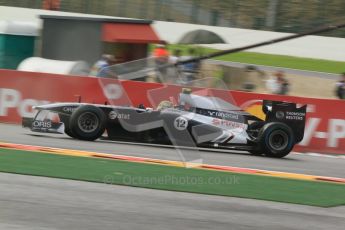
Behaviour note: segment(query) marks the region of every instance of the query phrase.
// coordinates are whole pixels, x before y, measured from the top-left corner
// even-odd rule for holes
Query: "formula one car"
[[[227,107],[219,106],[221,98],[213,98],[196,95],[184,90],[180,95],[178,104],[167,101],[162,101],[155,110],[141,106],[137,108],[112,105],[77,103],[66,103],[50,104],[33,107],[39,111],[34,118],[23,118],[23,126],[27,127],[36,132],[65,133],[71,137],[82,140],[93,141],[105,135],[112,140],[121,140],[137,142],[168,144],[178,146],[218,148],[248,151],[253,154],[280,158],[286,156],[293,149],[294,145],[303,140],[306,116],[306,105],[299,107],[293,103],[278,101],[263,101],[262,110],[265,115],[265,120],[248,113],[233,105]],[[228,50],[223,50],[202,56],[179,61],[174,64],[165,64],[160,58],[116,65],[104,70],[102,78],[111,77],[128,80],[146,78],[153,72],[157,75],[161,75],[160,81],[164,82],[163,75],[168,76],[172,73],[170,67],[176,67],[195,62],[199,62],[206,59],[297,38],[304,36],[333,30],[337,28],[345,27],[345,24],[328,26],[305,33],[289,35],[288,36]],[[189,84],[183,77],[176,84]],[[178,78],[177,74],[174,78]]]
[[[217,148],[249,151],[253,154],[280,158],[289,154],[295,144],[303,139],[305,124],[306,106],[298,107],[293,103],[274,101],[263,101],[262,109],[266,116],[265,121],[248,113],[233,105],[226,109],[220,109],[217,102],[222,99],[195,95],[185,89],[179,96],[179,102],[175,105],[169,101],[162,101],[155,110],[141,106],[137,108],[110,105],[79,103],[60,103],[43,105],[34,107],[38,112],[34,118],[23,118],[23,126],[30,128],[33,132],[64,133],[73,138],[90,141],[96,140],[103,135],[112,140],[116,140],[148,143],[171,144],[177,146],[200,147]]]

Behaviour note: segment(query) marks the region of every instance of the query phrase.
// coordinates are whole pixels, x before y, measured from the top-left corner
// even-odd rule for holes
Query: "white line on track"
[[[321,157],[332,158],[341,159],[345,159],[345,155],[339,155],[341,154],[333,155],[328,154],[316,153],[310,152],[304,153],[296,152],[292,152],[292,154],[304,155],[316,157]]]
[[[291,154],[304,155],[304,156],[321,157],[339,159],[345,159],[345,155],[337,154],[336,155],[319,153],[309,152],[304,153],[298,152],[291,152]],[[120,144],[128,144],[146,146],[158,147],[169,148],[175,148],[174,146],[170,145],[159,144],[145,143],[128,142],[124,141],[115,141],[104,139],[102,139],[102,141],[109,142],[114,142]],[[203,151],[220,152],[224,152],[233,151],[244,152],[233,149],[223,149],[200,147],[192,148],[194,147],[185,147],[181,146],[178,148],[182,149],[186,149]]]

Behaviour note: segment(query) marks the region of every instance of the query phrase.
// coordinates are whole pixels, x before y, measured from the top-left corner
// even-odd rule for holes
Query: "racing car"
[[[188,89],[180,93],[178,102],[162,101],[156,109],[146,108],[142,105],[135,107],[121,106],[102,104],[76,103],[61,103],[49,104],[33,107],[38,111],[34,118],[23,118],[23,127],[29,128],[35,132],[58,133],[65,133],[72,138],[89,141],[93,141],[101,137],[105,137],[113,140],[146,143],[168,144],[176,146],[201,147],[248,151],[255,155],[264,155],[270,157],[281,158],[289,154],[295,145],[303,139],[306,116],[306,105],[299,107],[293,103],[278,101],[263,101],[262,110],[265,115],[265,120],[249,113],[236,106],[231,104],[226,108],[219,106],[222,99],[218,98],[196,95]]]
[[[289,154],[295,145],[303,140],[306,117],[306,105],[300,106],[294,103],[282,101],[272,101],[264,100],[262,104],[262,111],[265,115],[264,119],[249,113],[230,103],[214,103],[221,102],[221,98],[213,98],[194,94],[189,90],[183,90],[179,96],[179,101],[175,103],[171,101],[162,101],[156,109],[146,108],[141,105],[137,107],[102,104],[74,103],[60,103],[43,105],[34,107],[38,112],[34,118],[23,118],[23,126],[29,128],[34,132],[65,133],[73,138],[88,141],[92,141],[105,136],[112,140],[166,144],[171,144],[175,146],[200,147],[247,151],[255,155],[265,155],[270,157],[281,158]],[[142,60],[112,66],[103,71],[110,76],[101,76],[127,80],[144,79],[152,73],[162,76],[157,80],[164,83],[164,73],[176,73],[175,79],[179,79],[178,84],[188,84],[183,77],[178,78],[179,66],[245,50],[289,40],[305,36],[345,27],[345,23],[337,25],[330,25],[304,33],[291,35],[241,47],[218,51],[210,54],[179,61],[174,64],[162,64],[161,60],[152,59]],[[219,106],[225,104],[229,106]]]

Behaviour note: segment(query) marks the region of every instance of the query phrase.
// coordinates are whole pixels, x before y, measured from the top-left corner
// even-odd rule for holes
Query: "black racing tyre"
[[[60,121],[64,123],[65,130],[64,128],[65,135],[66,134],[71,137],[73,138],[77,138],[75,136],[70,129],[69,124],[70,116],[65,115],[61,114],[59,114]]]
[[[255,139],[257,139],[259,135],[259,133],[262,128],[265,124],[265,122],[263,121],[257,121],[248,125],[248,127],[247,131],[250,136]],[[263,155],[263,151],[258,147],[256,148],[248,151],[253,155],[258,156]]]
[[[73,138],[78,138],[76,136],[72,131],[71,129],[70,131],[69,125],[67,126],[65,126],[65,133],[69,136]]]
[[[266,156],[277,158],[281,158],[289,154],[294,147],[295,143],[293,132],[290,127],[283,123],[274,122],[272,123],[268,123],[264,125],[260,131],[259,136],[259,147]]]
[[[70,118],[69,123],[69,130],[74,137],[78,139],[84,140],[91,141],[98,139],[104,133],[105,129],[106,117],[104,113],[100,108],[90,105],[79,106],[79,108],[73,112]]]

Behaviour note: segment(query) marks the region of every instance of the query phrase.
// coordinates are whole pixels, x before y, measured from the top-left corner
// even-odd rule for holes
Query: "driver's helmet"
[[[173,103],[169,101],[165,100],[166,101],[161,101],[157,107],[157,110],[160,110],[158,111],[163,110],[169,108],[173,108]]]

